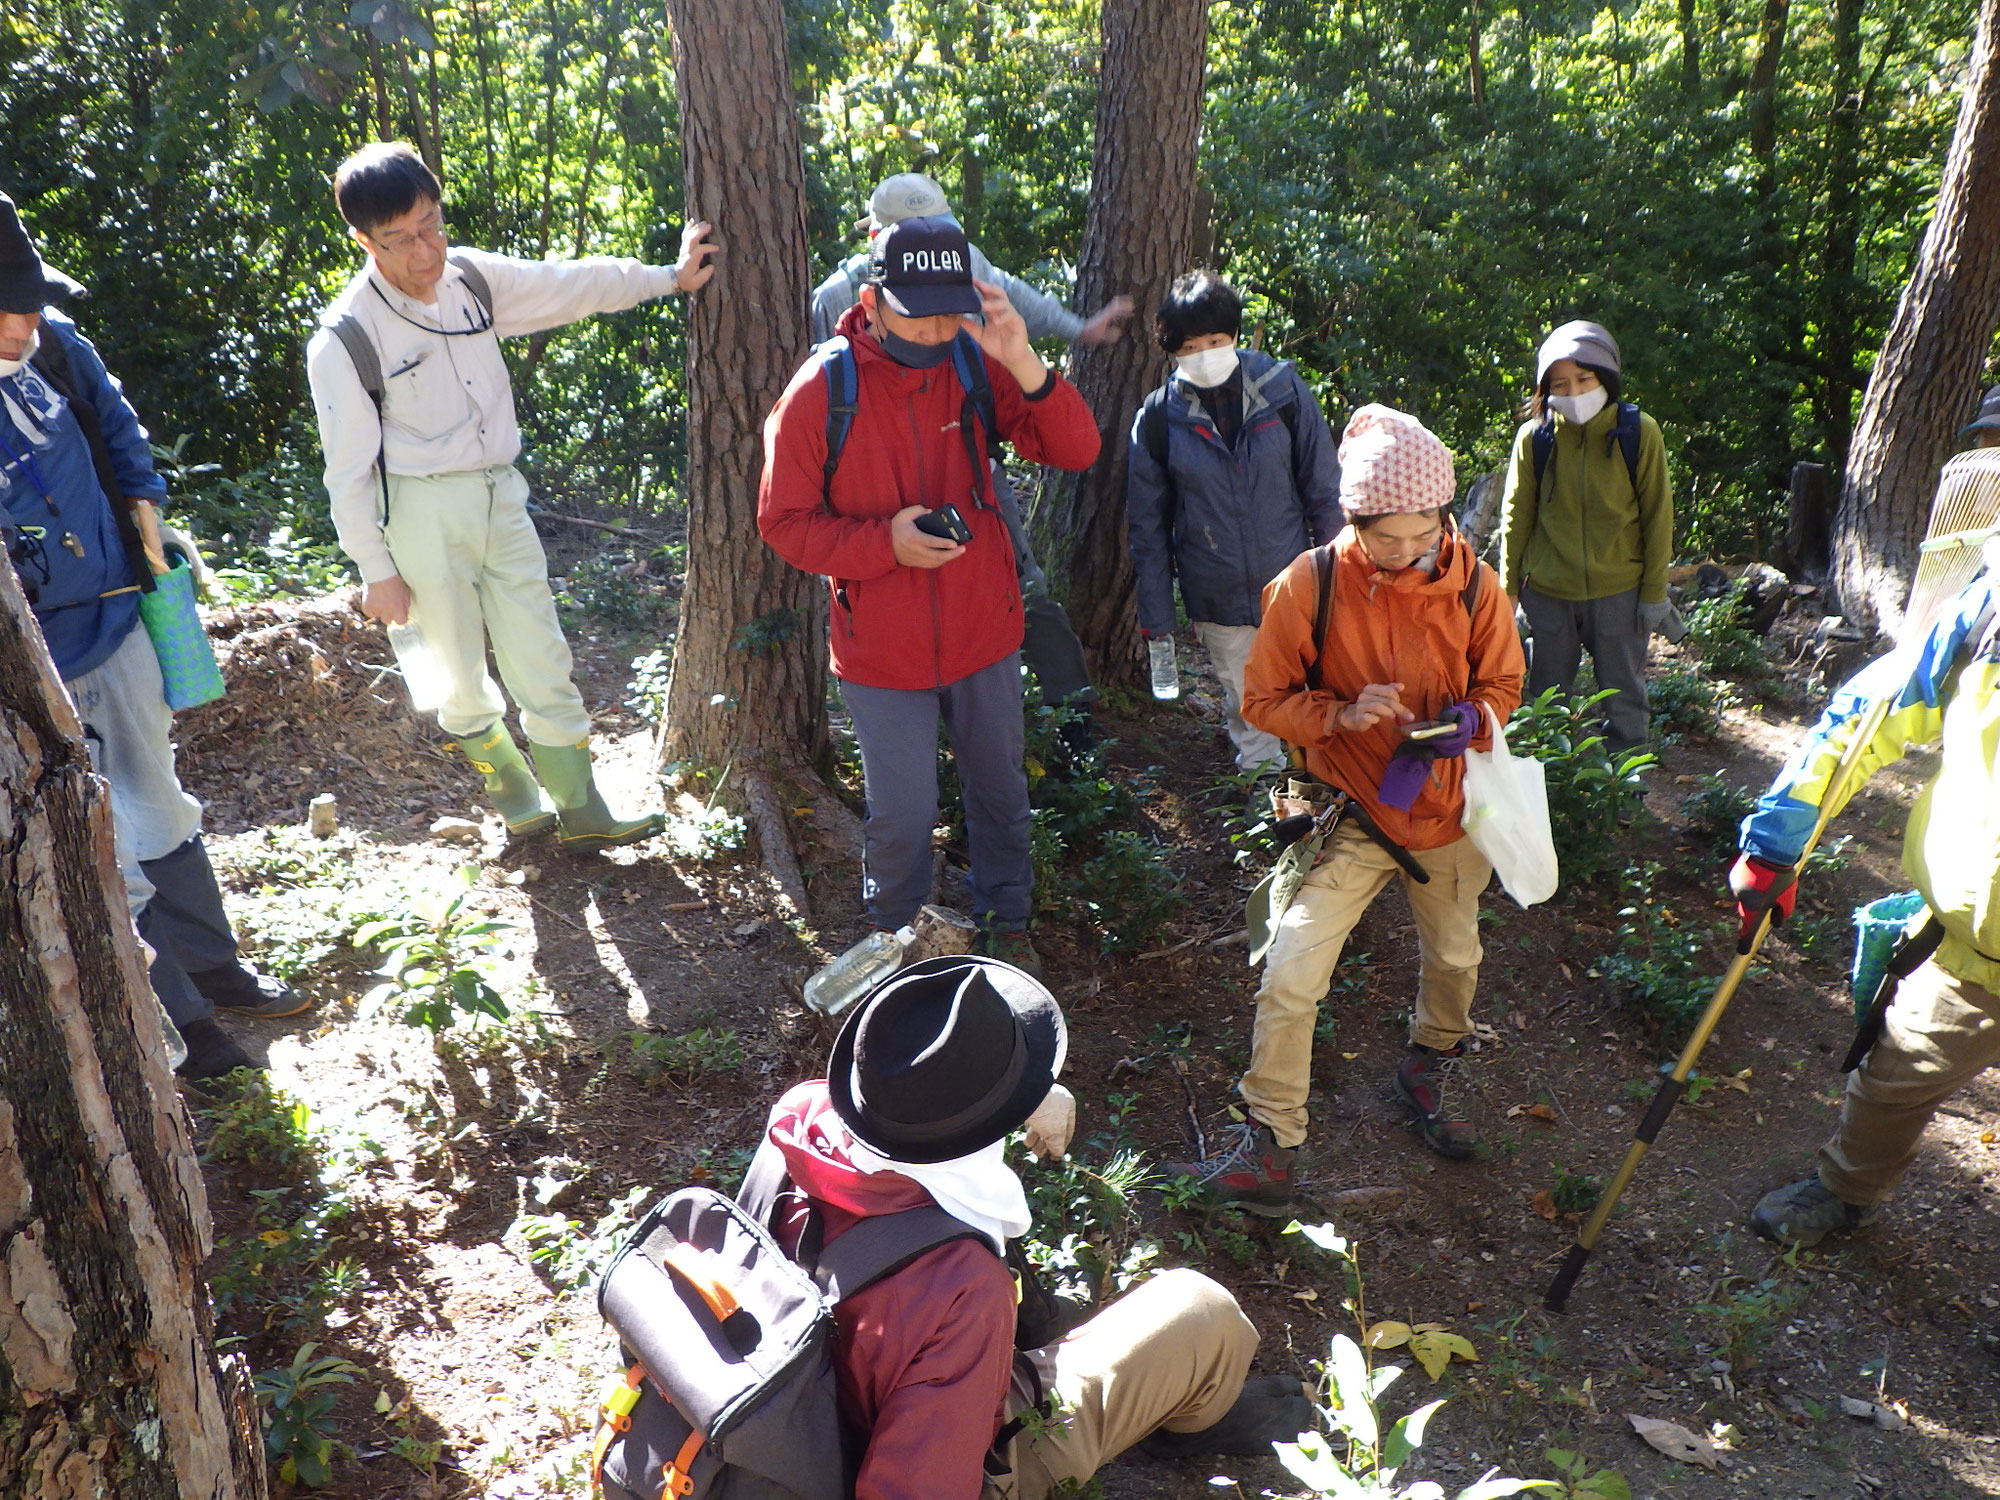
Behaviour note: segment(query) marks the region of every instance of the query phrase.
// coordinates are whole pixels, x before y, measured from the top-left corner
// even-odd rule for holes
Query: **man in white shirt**
[[[528,484],[514,464],[522,444],[500,341],[702,286],[714,272],[706,222],[685,227],[678,264],[664,268],[610,256],[537,263],[470,249],[447,250],[439,181],[406,144],[374,143],[346,159],[335,176],[336,202],[369,261],[326,310],[306,356],[326,461],[325,479],[339,541],[362,574],[364,614],[387,625],[419,625],[421,646],[401,640],[398,652],[425,650],[446,683],[438,721],[473,763],[513,835],[558,830],[564,849],[585,854],[653,837],[665,826],[662,814],[620,819],[607,809],[591,775],[588,714],[570,677],[573,662],[557,618],[540,540],[527,513]],[[531,771],[503,720],[505,703],[485,664],[489,637],[501,676],[516,702],[535,763]]]

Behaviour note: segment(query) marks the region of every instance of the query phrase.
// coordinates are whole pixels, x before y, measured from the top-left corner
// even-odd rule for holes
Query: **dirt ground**
[[[232,695],[182,721],[181,759],[247,943],[267,965],[294,970],[319,1004],[294,1022],[231,1023],[319,1133],[317,1187],[223,1151],[208,1165],[221,1275],[237,1287],[221,1319],[258,1371],[286,1364],[308,1340],[359,1369],[338,1394],[334,1497],[580,1496],[597,1391],[616,1356],[586,1286],[565,1289],[559,1262],[533,1260],[524,1218],[556,1211],[588,1230],[616,1199],[729,1178],[780,1090],[817,1072],[829,1037],[796,1000],[802,978],[859,933],[858,873],[845,862],[808,868],[817,911],[810,930],[782,921],[772,883],[746,855],[695,847],[695,801],[679,799],[681,842],[575,860],[540,841],[508,848],[471,775],[405,705],[382,637],[332,600],[221,615]],[[1543,1290],[1576,1230],[1551,1197],[1569,1175],[1610,1175],[1672,1043],[1593,969],[1613,947],[1618,892],[1605,879],[1526,912],[1489,892],[1476,1079],[1488,1153],[1468,1164],[1428,1156],[1387,1094],[1415,981],[1415,940],[1406,901],[1392,888],[1364,918],[1322,1012],[1302,1222],[1332,1221],[1358,1245],[1369,1317],[1447,1324],[1478,1351],[1435,1384],[1414,1368],[1386,1398],[1392,1412],[1448,1396],[1410,1476],[1460,1488],[1487,1470],[1548,1476],[1551,1446],[1624,1473],[1636,1495],[1946,1497],[2000,1494],[2000,1224],[1993,1199],[1994,1086],[1978,1082],[1941,1114],[1898,1200],[1874,1228],[1787,1262],[1749,1232],[1745,1213],[1763,1191],[1804,1174],[1835,1113],[1849,1022],[1844,936],[1807,955],[1781,935],[1728,1014],[1700,1069],[1720,1083],[1675,1113],[1611,1223],[1564,1317],[1542,1311]],[[1212,693],[1110,719],[1112,767],[1157,786],[1147,811],[1170,841],[1187,904],[1153,952],[1112,961],[1083,922],[1044,924],[1036,936],[1073,1029],[1069,1081],[1082,1102],[1076,1156],[1099,1165],[1121,1143],[1164,1161],[1193,1154],[1192,1102],[1212,1139],[1247,1053],[1255,978],[1234,935],[1254,871],[1232,864]],[[515,1021],[441,1050],[367,994],[379,959],[346,946],[355,913],[379,914],[477,864],[467,904],[508,924],[494,962]],[[1147,1191],[1128,1230],[1230,1285],[1262,1332],[1260,1367],[1312,1376],[1331,1333],[1353,1328],[1338,1278],[1278,1222],[1169,1209]],[[1722,860],[1685,828],[1679,802],[1704,773],[1765,785],[1812,707],[1776,695],[1732,712],[1720,741],[1666,748],[1633,843],[1667,870],[1655,900],[1706,926],[1723,917]],[[1843,818],[1848,864],[1807,884],[1805,914],[1835,914],[1896,888],[1901,816],[1924,771],[1919,757],[1882,776]],[[642,642],[588,626],[572,631],[614,801],[655,798],[648,728],[623,702]],[[1274,1460],[1131,1461],[1105,1472],[1106,1496],[1196,1496],[1227,1475],[1239,1493],[1297,1492]],[[353,1263],[310,1308],[269,1295],[298,1269],[280,1256],[312,1233],[283,1212],[333,1190],[347,1210],[325,1233],[325,1259]],[[1724,1445],[1718,1473],[1677,1464],[1640,1443],[1627,1415],[1673,1420]],[[1313,1199],[1362,1186],[1400,1189],[1385,1206],[1328,1212]],[[303,832],[308,800],[337,795],[342,828],[326,841]],[[1841,1397],[1882,1403],[1896,1431],[1841,1415]],[[689,1038],[643,1067],[629,1038]],[[469,844],[428,831],[442,815],[475,821]],[[1170,1064],[1184,1025],[1188,1083]]]

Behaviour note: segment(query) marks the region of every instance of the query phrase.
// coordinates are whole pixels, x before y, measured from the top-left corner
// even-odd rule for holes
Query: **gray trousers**
[[[1049,593],[1046,577],[1033,554],[1020,511],[1019,499],[1002,464],[991,465],[995,494],[1013,545],[1024,602],[1024,638],[1022,655],[1041,688],[1044,702],[1053,705],[1071,699],[1084,708],[1096,701],[1082,647],[1063,608]]]
[[[932,869],[931,840],[938,813],[937,738],[940,719],[949,737],[962,790],[971,858],[970,881],[975,917],[983,929],[1024,931],[1031,912],[1033,877],[1030,847],[1032,821],[1025,768],[1019,653],[939,689],[901,690],[841,682],[840,687],[862,755],[867,806],[864,834],[864,899],[871,922],[890,930],[911,922],[928,894]]]
[[[1527,684],[1530,698],[1552,687],[1572,691],[1585,649],[1589,650],[1598,686],[1615,690],[1604,706],[1609,748],[1621,752],[1647,743],[1649,718],[1645,673],[1649,633],[1640,623],[1637,589],[1597,599],[1576,601],[1553,598],[1524,586],[1519,598],[1534,637]]]
[[[177,1027],[213,1016],[213,1005],[195,989],[188,975],[236,963],[235,944],[198,831],[202,807],[178,782],[171,732],[173,714],[166,704],[157,655],[144,629],[135,627],[104,664],[65,682],[83,724],[94,765],[110,786],[115,843],[130,906],[140,933],[157,953],[149,975],[156,993]]]

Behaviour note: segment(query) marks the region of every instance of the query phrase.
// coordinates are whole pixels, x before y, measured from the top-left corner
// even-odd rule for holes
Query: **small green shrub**
[[[1684,796],[1679,806],[1691,832],[1705,839],[1718,856],[1727,858],[1737,849],[1741,822],[1753,809],[1756,799],[1753,793],[1728,781],[1721,772],[1699,778],[1695,790]]]
[[[1695,1311],[1712,1319],[1718,1326],[1721,1348],[1735,1371],[1741,1373],[1755,1364],[1784,1320],[1799,1306],[1806,1296],[1806,1286],[1772,1277],[1735,1286],[1722,1301],[1697,1304]]]
[[[674,1037],[638,1031],[627,1034],[637,1073],[642,1082],[666,1081],[684,1088],[701,1079],[735,1073],[743,1067],[748,1057],[735,1030],[703,1027]]]
[[[1769,672],[1762,639],[1744,625],[1744,607],[1740,592],[1734,591],[1720,598],[1703,601],[1693,606],[1687,616],[1689,638],[1704,667],[1712,673],[1735,678],[1759,678]]]
[[[466,905],[480,873],[477,864],[463,866],[442,890],[423,889],[409,896],[399,910],[362,925],[353,936],[355,947],[377,947],[386,958],[379,972],[385,980],[368,994],[363,1003],[404,1001],[402,1018],[406,1024],[427,1028],[435,1039],[462,1013],[503,1021],[509,1014],[508,1006],[490,983],[491,953],[507,923],[485,918]]]
[[[1589,1174],[1573,1172],[1561,1164],[1557,1164],[1555,1181],[1551,1191],[1551,1198],[1556,1208],[1563,1213],[1588,1213],[1595,1207],[1602,1193],[1602,1187],[1598,1177]]]
[[[589,1228],[563,1214],[524,1216],[516,1224],[530,1247],[530,1259],[545,1270],[557,1290],[569,1290],[595,1280],[635,1225],[655,1190],[642,1185],[613,1200]]]
[[[1644,791],[1640,773],[1656,762],[1651,753],[1639,752],[1613,757],[1592,711],[1611,691],[1575,698],[1554,687],[1517,708],[1505,729],[1510,752],[1543,762],[1552,828],[1565,887],[1573,889],[1615,864],[1627,844],[1625,829],[1643,810]]]
[[[662,647],[633,659],[631,665],[634,675],[627,689],[625,705],[649,723],[659,724],[665,717],[673,653],[670,647]]]
[[[1716,680],[1705,673],[1683,665],[1669,666],[1650,679],[1647,686],[1651,734],[1662,744],[1677,744],[1684,738],[1712,739],[1722,732],[1724,711],[1739,705],[1741,699],[1729,682]]]
[[[657,630],[669,620],[673,604],[662,583],[653,581],[648,562],[623,551],[608,551],[584,557],[573,564],[555,595],[559,609],[575,617],[583,617],[615,631]]]
[[[203,1162],[235,1161],[257,1172],[301,1178],[318,1170],[319,1152],[311,1107],[272,1084],[266,1072],[241,1069],[210,1091],[216,1102],[195,1112],[215,1127]]]
[[[267,1456],[279,1465],[279,1476],[284,1483],[319,1487],[329,1482],[335,1447],[333,1411],[339,1394],[328,1387],[352,1384],[362,1372],[349,1361],[332,1356],[315,1357],[319,1344],[311,1342],[302,1345],[290,1364],[261,1372],[253,1378],[253,1391],[264,1412],[264,1433]]]
[[[1677,913],[1655,895],[1663,868],[1655,861],[1628,864],[1619,876],[1626,904],[1621,907],[1616,950],[1600,958],[1591,972],[1619,987],[1641,1012],[1659,1022],[1671,1038],[1685,1035],[1711,999],[1718,974],[1710,953],[1713,942],[1727,930],[1733,938],[1733,924],[1698,926],[1682,922]]]

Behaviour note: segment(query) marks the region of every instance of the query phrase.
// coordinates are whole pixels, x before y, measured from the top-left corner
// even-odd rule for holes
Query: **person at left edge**
[[[949,219],[917,217],[895,223],[874,239],[871,278],[836,327],[852,344],[858,384],[856,413],[835,474],[826,478],[828,396],[818,354],[801,368],[767,420],[758,519],[763,538],[795,568],[827,576],[832,586],[831,658],[862,754],[868,813],[864,831],[864,895],[871,924],[892,931],[913,919],[930,886],[938,720],[950,736],[964,795],[980,951],[1032,970],[1039,965],[1027,935],[1033,892],[1020,666],[1024,610],[1012,543],[996,503],[991,472],[960,425],[979,420],[955,370],[954,341],[986,371],[998,432],[1026,461],[1081,471],[1099,454],[1097,426],[1079,392],[1034,353],[1021,318],[998,286],[974,282],[966,235]],[[971,534],[963,543],[919,529],[918,520],[954,505]]]
[[[674,267],[603,256],[543,263],[448,246],[440,183],[408,145],[376,142],[347,158],[334,177],[335,200],[368,261],[324,312],[306,355],[326,462],[325,479],[339,541],[362,575],[364,614],[389,626],[414,622],[449,683],[437,718],[478,772],[512,834],[523,837],[557,828],[565,851],[589,853],[654,837],[665,824],[661,814],[621,819],[607,808],[593,781],[587,711],[571,678],[572,657],[556,615],[543,549],[527,509],[529,485],[515,464],[522,444],[500,341],[702,286],[713,273],[705,222],[686,227]],[[379,410],[334,326],[352,318],[379,362],[382,385]],[[505,704],[485,665],[488,640],[533,751],[532,772],[503,721]]]
[[[311,1002],[282,983],[243,966],[200,833],[201,805],[178,782],[169,710],[157,656],[138,615],[139,570],[114,508],[165,500],[166,487],[153,468],[145,430],[120,387],[74,322],[49,304],[82,294],[82,286],[44,264],[10,200],[0,195],[0,531],[58,671],[76,707],[95,766],[110,786],[116,852],[138,930],[155,952],[150,971],[153,988],[188,1047],[182,1076],[207,1079],[253,1063],[215,1019],[216,1008],[263,1019],[299,1014]],[[119,493],[107,494],[78,403],[88,403]]]

